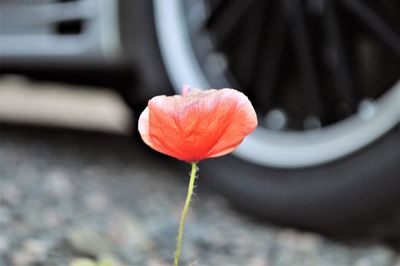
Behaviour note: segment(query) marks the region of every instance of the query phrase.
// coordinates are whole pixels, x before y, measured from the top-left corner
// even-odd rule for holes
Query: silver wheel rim
[[[235,150],[234,155],[247,161],[265,166],[281,168],[295,168],[310,167],[334,161],[349,155],[368,145],[386,133],[400,122],[400,79],[381,98],[370,104],[366,112],[360,112],[331,126],[325,127],[318,130],[312,130],[304,132],[278,132],[261,128],[257,128],[254,133],[247,137],[239,147]],[[210,85],[202,71],[191,46],[190,36],[184,18],[184,13],[182,2],[178,0],[154,0],[156,30],[164,63],[175,89],[179,94],[183,84],[189,84],[194,87],[201,88],[210,88]]]

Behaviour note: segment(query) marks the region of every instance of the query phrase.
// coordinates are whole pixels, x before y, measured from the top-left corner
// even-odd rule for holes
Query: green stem
[[[190,175],[190,180],[185,203],[183,211],[182,211],[180,223],[178,230],[176,249],[174,261],[174,266],[178,266],[179,264],[179,259],[181,254],[182,240],[183,231],[185,223],[193,192],[197,169],[197,162],[193,162],[194,163],[191,163],[192,167]]]

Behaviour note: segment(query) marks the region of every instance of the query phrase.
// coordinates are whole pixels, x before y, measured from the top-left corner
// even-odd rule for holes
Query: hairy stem
[[[191,163],[192,168],[191,169],[189,185],[186,199],[183,211],[182,211],[180,223],[178,230],[176,249],[174,261],[174,266],[178,266],[179,264],[179,259],[181,254],[182,240],[183,231],[188,211],[190,205],[191,199],[193,192],[196,175],[197,169],[197,162],[192,162],[194,163]]]

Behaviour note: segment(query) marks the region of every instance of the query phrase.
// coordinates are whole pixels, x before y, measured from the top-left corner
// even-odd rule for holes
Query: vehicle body
[[[180,93],[181,85],[186,84],[200,88],[234,87],[244,91],[255,105],[260,125],[231,156],[204,162],[202,168],[207,182],[241,208],[274,221],[329,232],[383,232],[382,227],[390,228],[390,234],[400,233],[398,218],[400,211],[400,130],[400,5],[396,0],[379,3],[367,0],[293,1],[221,1],[201,0],[195,1],[157,0],[151,1],[73,0],[7,1],[0,2],[1,36],[0,58],[3,73],[22,73],[34,77],[67,80],[76,82],[111,85],[121,92],[135,111],[140,111],[149,97],[161,94]],[[105,79],[99,77],[98,73],[107,74]]]

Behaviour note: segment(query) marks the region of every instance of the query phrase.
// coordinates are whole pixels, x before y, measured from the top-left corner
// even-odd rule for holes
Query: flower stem
[[[191,169],[189,185],[186,199],[183,211],[182,211],[180,223],[178,230],[177,241],[175,255],[174,262],[174,266],[178,266],[179,264],[179,259],[181,254],[182,240],[183,231],[188,210],[190,205],[191,199],[193,192],[197,169],[197,162],[192,162],[191,164],[192,168]]]

